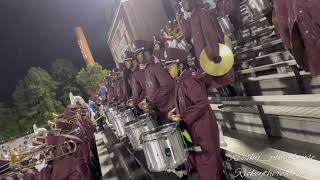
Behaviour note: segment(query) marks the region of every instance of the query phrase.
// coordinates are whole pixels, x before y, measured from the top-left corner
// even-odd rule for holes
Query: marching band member
[[[104,83],[103,82],[100,86],[98,94],[99,98],[101,98],[102,102],[103,101],[106,99],[107,95],[107,89]]]
[[[235,73],[232,68],[226,75],[219,77],[211,76],[203,72],[199,62],[200,55],[202,50],[208,47],[210,58],[217,63],[219,63],[221,59],[219,55],[219,43],[224,43],[224,36],[216,18],[212,18],[212,13],[202,7],[202,3],[196,0],[182,0],[182,5],[185,12],[185,19],[178,18],[181,25],[181,29],[184,35],[187,39],[191,39],[194,48],[194,52],[197,59],[195,62],[196,67],[199,72],[199,78],[205,83],[207,87],[212,87],[219,88],[233,83],[235,79]],[[231,93],[232,96],[235,93]]]
[[[202,50],[207,47],[210,49],[211,53],[213,59],[219,57],[219,50],[218,43],[222,43],[224,41],[222,31],[220,33],[219,29],[222,29],[217,24],[213,22],[210,12],[203,8],[202,9],[202,5],[197,2],[197,0],[182,0],[182,5],[186,15],[185,19],[178,18],[181,25],[181,29],[183,33],[186,38],[191,40],[194,47],[195,55],[198,59]]]
[[[116,80],[117,74],[114,72],[113,72],[110,79],[110,85],[109,89],[111,89],[107,91],[109,91],[109,103],[115,104],[117,99],[115,98],[117,98],[116,93]]]
[[[134,106],[133,103],[132,97],[133,93],[132,80],[133,76],[133,72],[136,71],[139,66],[138,62],[135,57],[133,52],[129,51],[125,51],[124,56],[125,69],[124,74],[125,81],[127,82],[126,87],[129,97],[130,97],[126,103],[127,106],[132,107]]]
[[[118,78],[116,82],[117,87],[116,90],[116,94],[118,102],[121,106],[124,106],[127,101],[129,100],[131,92],[130,95],[127,88],[128,85],[124,78],[125,78],[124,75],[125,71],[124,64],[120,63],[119,64],[119,71]]]
[[[165,46],[163,40],[158,37],[159,36],[154,36],[154,45],[153,54],[155,58],[156,61],[160,61],[160,62],[164,61],[165,57],[164,56],[164,50]]]
[[[132,77],[132,102],[134,106],[136,106],[145,99],[146,95],[145,74],[145,65],[142,57],[140,52],[144,50],[145,46],[145,41],[141,40],[135,40],[134,43],[135,50],[134,51],[135,58],[136,58],[139,64],[139,66],[133,70]]]
[[[275,14],[276,14],[278,29],[281,37],[286,47],[287,48],[292,51],[297,61],[299,60],[298,64],[303,66],[304,70],[309,70],[315,75],[320,75],[320,63],[319,59],[320,57],[319,53],[320,47],[320,20],[319,15],[320,1],[316,0],[300,1],[302,0],[274,0]],[[294,47],[298,44],[298,48]],[[305,50],[301,48],[302,46]]]
[[[276,29],[283,41],[284,47],[290,50],[291,48],[290,36],[290,32],[288,24],[288,9],[287,5],[286,0],[273,0],[274,10],[276,17],[275,27]]]
[[[212,113],[208,98],[207,92],[204,84],[197,77],[197,72],[189,69],[187,61],[187,53],[182,50],[171,48],[166,49],[167,54],[166,61],[166,66],[171,77],[176,79],[175,96],[175,111],[168,113],[168,117],[177,122],[184,121],[187,125],[189,133],[190,132],[192,139],[194,145],[201,146],[202,152],[190,152],[189,159],[187,165],[187,169],[189,173],[194,169],[199,173],[201,180],[218,180],[222,179],[222,163],[219,144],[219,132],[216,120]]]
[[[105,80],[105,82],[108,94],[107,92],[107,99],[109,104],[112,104],[113,103],[114,89],[112,85],[112,82],[111,77],[107,77]]]
[[[153,43],[145,41],[143,45],[144,49],[140,51],[137,55],[139,62],[146,65],[145,73],[146,83],[146,102],[150,103],[155,110],[158,116],[157,120],[160,125],[168,122],[166,114],[173,108],[174,104],[173,98],[174,96],[174,82],[164,68],[163,65],[159,59],[155,60],[153,56]]]
[[[241,14],[240,5],[240,0],[217,0],[217,15],[221,17],[225,16],[229,17],[230,21],[234,28],[233,35],[237,42],[239,44],[243,43],[243,40],[240,28],[242,24]]]
[[[132,90],[131,86],[132,80],[132,75],[133,69],[135,69],[138,65],[137,61],[134,58],[134,53],[130,51],[125,51],[124,56],[124,66],[125,64],[124,73],[124,79],[126,84],[125,88],[127,93],[130,98],[132,97]]]

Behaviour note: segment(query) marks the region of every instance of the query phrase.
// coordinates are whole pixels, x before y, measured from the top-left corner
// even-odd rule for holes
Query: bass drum
[[[168,171],[173,170],[179,166],[179,165],[183,164],[187,161],[188,155],[188,151],[185,143],[178,128],[178,124],[173,123],[158,127],[150,131],[144,133],[140,136],[140,140],[143,146],[143,149],[148,166],[148,170],[155,172]]]

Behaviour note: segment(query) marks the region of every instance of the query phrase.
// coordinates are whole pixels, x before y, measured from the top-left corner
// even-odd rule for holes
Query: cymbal
[[[233,66],[234,62],[234,56],[232,50],[227,46],[223,44],[219,44],[219,56],[221,57],[221,61],[218,63],[216,63],[212,60],[210,58],[208,49],[206,48],[201,51],[200,58],[200,65],[204,71],[208,74],[212,76],[222,76],[226,74],[230,71]]]

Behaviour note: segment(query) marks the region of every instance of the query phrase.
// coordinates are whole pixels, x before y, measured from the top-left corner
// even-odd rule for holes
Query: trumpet
[[[70,117],[65,119],[66,122],[71,123],[75,123],[79,121],[80,121],[81,117],[81,111],[76,111],[74,115]]]
[[[59,158],[73,153],[77,151],[77,145],[75,141],[71,140],[68,140],[63,143],[58,145],[47,145],[45,144],[30,150],[30,151],[20,153],[13,149],[10,151],[10,155],[11,159],[9,164],[9,168],[12,170],[17,171],[23,171],[34,167],[44,162],[48,162]],[[38,159],[32,163],[31,159],[37,155],[40,155]]]
[[[63,114],[60,114],[52,113],[53,119],[56,119],[63,118]]]
[[[55,121],[51,120],[48,120],[48,124],[51,129],[55,129]]]
[[[178,20],[174,20],[173,22],[169,22],[169,23],[166,27],[167,33],[168,31],[169,36],[171,36],[179,42],[180,42],[183,37],[183,34],[181,28],[180,21]]]
[[[79,110],[76,110],[74,115],[68,118],[63,118],[63,114],[59,114],[53,113],[52,112],[53,118],[52,120],[48,120],[48,125],[52,128],[56,127],[55,126],[55,122],[59,119],[62,119],[69,123],[74,123],[78,122],[81,118],[81,109],[77,109]]]

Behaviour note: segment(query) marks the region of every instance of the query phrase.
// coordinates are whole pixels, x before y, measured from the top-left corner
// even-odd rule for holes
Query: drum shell
[[[118,137],[122,137],[125,136],[124,126],[122,120],[121,116],[120,115],[116,115],[113,120],[113,123],[112,124],[115,130],[116,134]]]
[[[178,130],[174,130],[176,131],[172,132],[164,137],[160,137],[156,139],[146,141],[142,140],[143,150],[145,155],[149,170],[155,172],[159,172],[163,171],[172,170],[176,168],[180,165],[186,162],[188,157],[188,150],[187,152],[186,146],[180,133]],[[145,133],[140,136],[146,136],[146,133]]]
[[[137,122],[133,123],[126,123],[125,126],[125,131],[129,139],[132,146],[135,151],[140,150],[142,150],[142,145],[140,142],[140,135],[155,128],[157,126],[155,121],[154,118],[150,117],[147,119],[140,119],[135,121]]]
[[[106,112],[107,118],[106,118],[108,126],[111,126],[113,121],[114,116],[113,113],[113,109],[109,108],[109,110],[108,108]]]
[[[126,124],[128,119],[124,117],[120,114],[121,115],[116,115],[113,121],[113,127],[115,128],[117,136],[119,137],[123,137],[126,136],[125,129],[125,124]]]
[[[113,122],[114,122],[116,116],[117,116],[119,112],[116,108],[110,107],[112,108],[108,108],[107,113],[109,126],[113,126]]]

